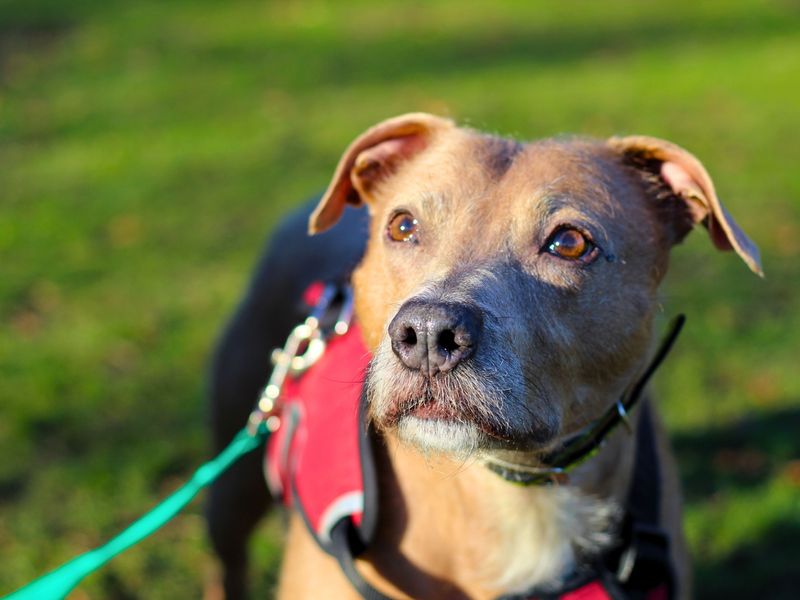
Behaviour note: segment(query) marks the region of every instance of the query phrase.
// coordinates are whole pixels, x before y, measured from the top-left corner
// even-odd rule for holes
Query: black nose
[[[451,370],[460,362],[471,356],[475,349],[480,335],[481,325],[481,318],[475,309],[463,304],[410,300],[402,306],[388,327],[389,334],[393,351],[407,367],[431,376],[437,373]]]

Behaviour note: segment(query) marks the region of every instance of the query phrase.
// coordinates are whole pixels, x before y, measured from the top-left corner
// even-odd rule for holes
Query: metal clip
[[[296,376],[303,373],[320,359],[324,353],[328,339],[348,332],[353,312],[353,299],[352,290],[348,287],[340,288],[334,285],[326,285],[317,304],[305,321],[294,328],[288,337],[283,347],[274,349],[270,358],[274,367],[267,384],[264,388],[248,421],[248,429],[253,436],[264,420],[269,431],[275,431],[280,425],[280,419],[274,413],[287,376]],[[322,331],[322,321],[340,291],[342,295],[341,308],[331,331]]]
[[[326,343],[319,329],[310,327],[306,324],[302,324],[295,327],[291,335],[294,336],[292,353],[288,353],[286,349],[273,351],[272,360],[276,366],[287,361],[288,373],[295,376],[300,375],[320,359],[324,352]],[[304,345],[303,353],[299,352]]]

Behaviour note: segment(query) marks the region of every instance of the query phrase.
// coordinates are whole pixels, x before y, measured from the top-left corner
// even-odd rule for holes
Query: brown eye
[[[392,241],[401,242],[416,242],[416,234],[418,225],[418,221],[409,212],[401,212],[393,216],[389,223],[387,229],[387,235]]]
[[[578,230],[571,227],[562,227],[553,234],[548,240],[545,245],[548,252],[553,255],[568,260],[580,260],[584,262],[591,262],[597,255],[599,251],[596,245],[585,235]]]

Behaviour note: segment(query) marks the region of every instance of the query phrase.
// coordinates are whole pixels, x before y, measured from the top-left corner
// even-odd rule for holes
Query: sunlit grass
[[[715,2],[423,2],[75,2],[0,0],[0,454],[0,567],[0,594],[111,535],[177,485],[206,457],[204,390],[206,365],[216,334],[235,304],[269,229],[286,210],[324,186],[343,148],[358,132],[386,116],[417,109],[447,114],[474,126],[526,138],[569,132],[600,136],[638,132],[666,137],[687,146],[705,161],[728,208],[762,248],[767,280],[754,279],[734,256],[716,253],[700,231],[677,250],[664,290],[665,317],[685,310],[689,328],[655,384],[677,443],[687,485],[687,528],[697,558],[699,597],[792,597],[790,564],[798,562],[799,446],[789,428],[797,425],[800,402],[796,336],[800,331],[797,258],[800,254],[800,180],[796,175],[800,134],[800,14],[789,3]],[[183,516],[80,588],[90,597],[197,598],[212,568],[198,502]],[[262,596],[274,581],[281,518],[273,518],[253,543]],[[779,548],[783,560],[764,559]]]

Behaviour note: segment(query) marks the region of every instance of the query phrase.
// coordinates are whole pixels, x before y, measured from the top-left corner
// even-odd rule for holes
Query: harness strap
[[[675,594],[675,576],[670,554],[669,538],[660,526],[661,494],[662,487],[661,472],[656,449],[652,410],[649,404],[644,404],[641,408],[637,433],[635,465],[627,503],[626,521],[623,526],[623,538],[627,542],[618,558],[616,573],[623,589],[633,598],[639,593],[663,589],[663,599],[673,598]]]
[[[637,432],[635,461],[633,475],[628,497],[628,508],[635,512],[635,517],[638,521],[652,525],[657,525],[660,519],[661,497],[661,474],[655,446],[655,433],[653,423],[652,409],[649,403],[644,403],[640,410],[639,427]]]
[[[355,565],[355,557],[363,551],[353,523],[349,518],[344,518],[337,523],[331,531],[331,550],[346,577],[364,600],[393,600],[368,583],[358,571]]]

